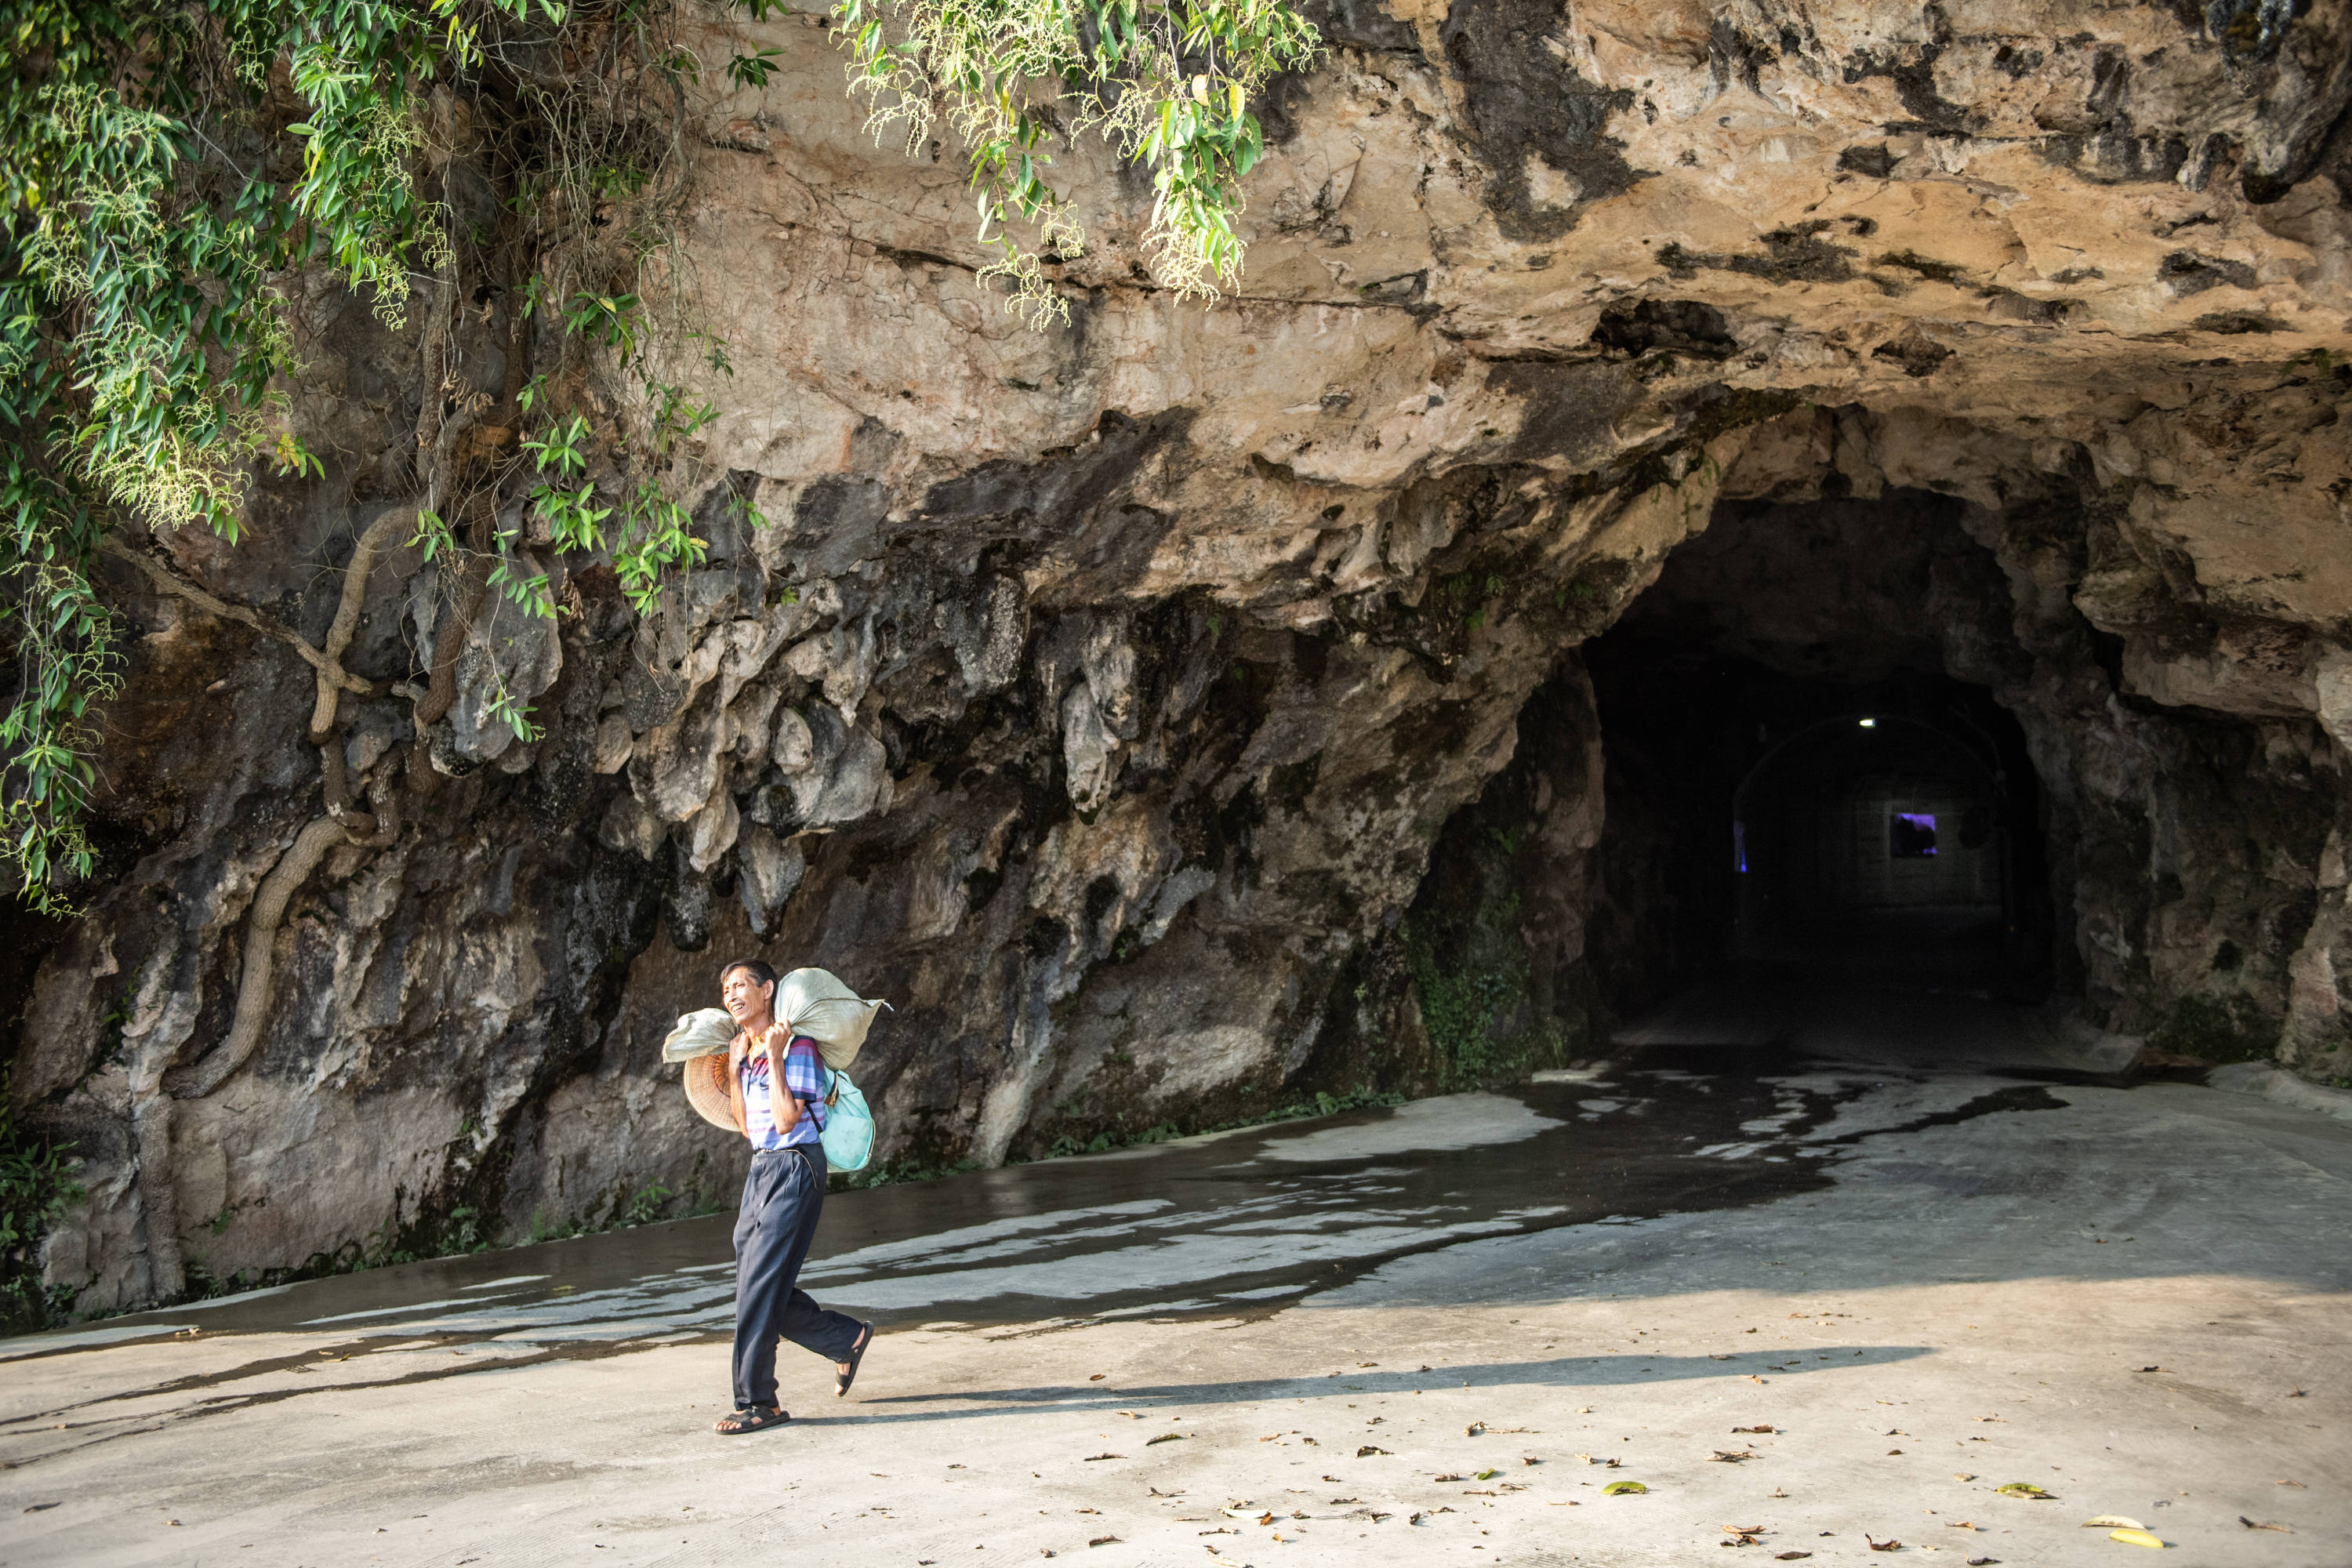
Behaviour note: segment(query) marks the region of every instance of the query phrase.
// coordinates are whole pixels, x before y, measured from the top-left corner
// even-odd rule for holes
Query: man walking
[[[714,1426],[723,1436],[763,1430],[790,1420],[777,1400],[776,1355],[780,1336],[835,1362],[837,1397],[847,1394],[873,1335],[873,1325],[821,1307],[796,1284],[822,1210],[827,1172],[820,1140],[824,1123],[824,1073],[815,1044],[804,1037],[790,1037],[772,1016],[778,976],[764,961],[731,963],[720,972],[723,1007],[738,1027],[728,1057],[728,1093],[735,1121],[754,1149],[733,1236],[737,1265],[736,1323],[732,1363],[734,1410]]]

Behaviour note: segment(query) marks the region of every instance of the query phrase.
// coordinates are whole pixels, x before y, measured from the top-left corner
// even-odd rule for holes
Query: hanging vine
[[[484,588],[518,614],[554,615],[544,574],[520,566],[525,517],[498,521],[504,500],[546,470],[545,448],[514,439],[534,416],[577,450],[592,438],[585,416],[555,404],[585,402],[617,331],[635,395],[594,430],[629,499],[601,510],[541,485],[530,499],[563,548],[610,556],[645,604],[667,572],[700,553],[662,479],[668,451],[711,411],[653,373],[657,327],[621,287],[649,254],[686,183],[677,129],[695,62],[669,44],[667,5],[644,0],[569,6],[541,0],[215,0],[205,5],[31,0],[14,8],[0,73],[0,627],[16,668],[0,727],[0,845],[28,902],[55,912],[95,860],[83,824],[95,780],[93,709],[121,689],[115,623],[92,577],[99,553],[123,555],[190,604],[284,635],[322,669],[322,692],[372,687],[342,672],[340,658],[173,576],[160,559],[110,537],[130,523],[158,531],[200,524],[234,542],[256,477],[324,473],[293,432],[278,380],[296,366],[282,290],[302,268],[331,267],[396,331],[423,305],[425,366],[410,530],[440,556],[463,631]],[[467,385],[446,353],[462,279],[523,300],[572,300],[566,331],[533,336],[530,308],[513,309],[508,385],[490,395]],[[469,146],[505,208],[496,245],[457,233],[425,166],[456,158],[448,104],[463,100]],[[332,699],[313,714],[332,816],[349,815],[329,753],[341,745]],[[609,236],[591,212],[618,198],[633,218]],[[527,731],[528,710],[498,692],[493,711]],[[505,435],[478,439],[484,415],[504,411]],[[376,831],[361,815],[347,823],[357,839]]]
[[[691,261],[676,244],[690,90],[706,64],[678,44],[668,0],[16,0],[0,34],[0,643],[15,664],[0,716],[0,847],[30,905],[58,913],[97,861],[84,825],[97,779],[94,710],[121,689],[117,625],[92,575],[100,553],[128,558],[166,592],[289,641],[321,672],[314,722],[329,819],[372,843],[398,807],[366,814],[339,761],[341,693],[408,691],[421,736],[455,701],[458,647],[502,617],[560,614],[541,552],[607,561],[640,611],[703,552],[682,502],[699,477],[678,462],[716,411],[704,392],[729,373],[723,343],[697,326]],[[846,0],[833,16],[874,128],[920,140],[942,118],[968,154],[982,237],[1014,309],[1035,324],[1066,313],[1044,265],[1084,247],[1082,228],[1047,175],[1051,147],[1093,132],[1150,170],[1156,193],[1145,253],[1179,296],[1210,294],[1239,275],[1241,184],[1264,148],[1249,103],[1272,73],[1309,64],[1319,41],[1282,0]],[[404,539],[370,538],[350,570],[385,546],[415,542],[431,557],[445,603],[430,669],[395,686],[343,670],[341,646],[316,647],[253,609],[229,605],[139,545],[140,531],[201,526],[235,542],[257,478],[325,475],[291,425],[282,379],[297,366],[285,293],[305,269],[331,268],[423,355]],[[476,386],[456,346],[498,314],[503,382]],[[496,222],[460,224],[449,182],[459,166],[478,172],[497,200]],[[535,737],[530,709],[491,672],[483,716]],[[755,47],[724,63],[736,87],[764,85],[779,51]],[[774,0],[734,0],[756,22],[783,8]],[[395,759],[421,791],[430,773]]]
[[[1148,167],[1156,196],[1142,247],[1159,280],[1181,297],[1210,297],[1239,278],[1245,248],[1234,223],[1244,205],[1242,182],[1264,153],[1263,127],[1248,107],[1271,74],[1309,67],[1321,47],[1318,32],[1281,0],[843,0],[836,16],[852,89],[873,106],[867,126],[878,136],[898,128],[913,152],[942,119],[965,148],[977,196],[980,237],[1000,254],[982,274],[1005,279],[1015,309],[1034,323],[1067,318],[1066,305],[1045,274],[1045,258],[1073,258],[1085,249],[1085,232],[1064,195],[1046,179],[1050,146],[1099,133],[1121,160]]]

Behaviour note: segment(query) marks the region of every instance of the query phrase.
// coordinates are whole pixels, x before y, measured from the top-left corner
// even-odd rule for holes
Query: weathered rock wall
[[[1280,87],[1270,156],[1253,179],[1247,285],[1212,310],[1171,301],[1133,263],[1148,195],[1090,148],[1062,160],[1097,243],[1054,268],[1071,321],[1032,334],[982,289],[956,159],[871,145],[820,27],[782,20],[759,29],[783,65],[771,84],[698,103],[698,163],[676,254],[736,368],[695,457],[711,558],[640,624],[604,564],[540,551],[571,614],[555,628],[488,616],[459,630],[415,550],[376,568],[349,666],[379,679],[455,671],[457,702],[416,737],[415,696],[373,700],[351,723],[345,762],[402,808],[392,846],[337,848],[293,893],[257,1055],[201,1093],[229,1024],[257,889],[320,808],[307,669],[286,647],[119,580],[137,639],[106,763],[108,871],[45,958],[22,1016],[11,1089],[27,1119],[76,1140],[92,1192],[48,1246],[47,1272],[93,1310],[175,1289],[168,1237],[211,1279],[609,1213],[651,1184],[721,1198],[741,1156],[691,1118],[653,1057],[659,1033],[738,952],[831,967],[897,1004],[861,1068],[891,1160],[1000,1159],[1073,1135],[1262,1109],[1289,1082],[1436,1058],[1401,989],[1396,935],[1448,823],[1516,753],[1520,710],[1730,497],[1789,502],[1907,489],[1954,498],[2008,584],[2006,605],[1952,592],[1914,605],[1951,673],[1996,688],[2032,735],[2090,1005],[2116,1026],[2227,1025],[2315,1072],[2345,1070],[2344,747],[2352,743],[2352,450],[2340,418],[2352,394],[2351,4],[2277,7],[1537,5],[1330,7],[1328,61]],[[446,342],[385,332],[325,287],[303,298],[298,413],[314,447],[344,455],[321,482],[264,486],[243,547],[183,534],[156,542],[184,574],[319,637],[360,530],[408,496],[428,356],[459,395],[513,381],[509,302],[469,300]],[[1543,841],[1573,888],[1593,830],[1590,747],[1554,757]],[[1527,913],[1556,997],[1579,985],[1584,910],[1555,889]],[[517,742],[488,711],[499,686],[534,705],[546,738]]]

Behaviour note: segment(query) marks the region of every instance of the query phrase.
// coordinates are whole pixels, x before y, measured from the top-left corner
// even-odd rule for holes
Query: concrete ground
[[[787,1428],[735,1439],[709,1433],[727,1399],[728,1238],[724,1216],[412,1266],[0,1344],[0,1563],[210,1565],[803,1563],[979,1568],[1070,1556],[1096,1564],[1871,1563],[2127,1563],[2144,1551],[2084,1521],[2108,1514],[2140,1521],[2185,1565],[2352,1564],[2351,1124],[2243,1094],[2087,1072],[1998,1002],[1847,989],[1696,999],[1624,1037],[1607,1065],[1526,1088],[832,1199],[809,1286],[885,1326],[851,1401],[833,1400],[825,1363],[786,1347]]]

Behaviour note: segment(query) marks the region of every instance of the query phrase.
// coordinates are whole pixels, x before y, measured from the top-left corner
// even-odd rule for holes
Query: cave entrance
[[[1761,1041],[1799,1017],[1840,1014],[1864,992],[2037,1002],[2077,973],[2066,966],[2073,916],[2047,847],[2052,808],[2019,719],[1995,695],[2030,680],[2033,663],[2015,641],[2008,579],[1963,527],[1962,502],[1930,493],[1895,490],[1881,498],[1725,503],[1605,633],[1566,653],[1518,712],[1513,760],[1443,829],[1399,943],[1437,1060],[1458,1079],[1563,1067],[1609,1055],[1612,1039],[1662,1044],[1693,1019],[1691,1040]]]
[[[2053,937],[2040,790],[2021,726],[1976,674],[2007,647],[2007,587],[1990,556],[1960,529],[1959,503],[1935,495],[1901,491],[1882,499],[1790,504],[1727,503],[1613,628],[1584,648],[1605,764],[1605,807],[1587,952],[1601,996],[1620,1017],[1642,1011],[1683,988],[1727,978],[1966,991],[2023,999],[2049,990]]]

